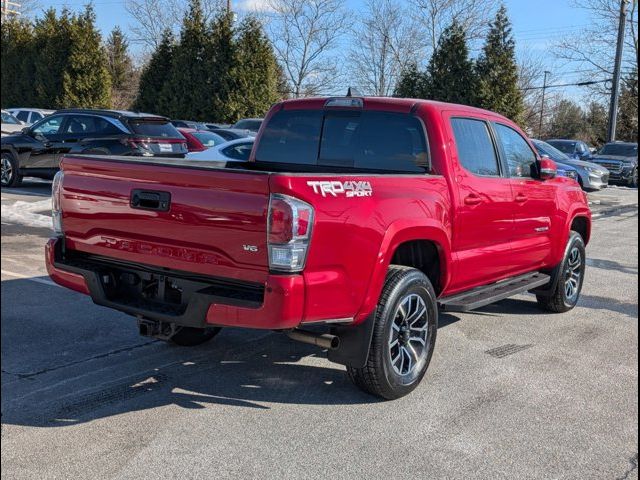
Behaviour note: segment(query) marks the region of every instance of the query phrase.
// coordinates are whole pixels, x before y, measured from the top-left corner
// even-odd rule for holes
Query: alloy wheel
[[[422,297],[416,294],[411,294],[403,298],[396,311],[391,327],[391,333],[388,348],[391,364],[396,373],[402,376],[411,374],[427,357],[429,341],[429,326],[428,309]]]
[[[569,302],[575,302],[579,294],[582,280],[583,262],[582,255],[578,247],[573,247],[569,255],[565,272],[565,291],[566,297]]]
[[[13,177],[13,167],[8,157],[3,156],[1,160],[1,168],[0,181],[2,185],[9,185]]]

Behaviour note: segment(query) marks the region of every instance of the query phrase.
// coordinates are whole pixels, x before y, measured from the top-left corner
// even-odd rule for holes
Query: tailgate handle
[[[169,192],[149,191],[149,190],[134,189],[131,194],[130,204],[132,208],[147,210],[168,211],[170,207],[171,196]]]

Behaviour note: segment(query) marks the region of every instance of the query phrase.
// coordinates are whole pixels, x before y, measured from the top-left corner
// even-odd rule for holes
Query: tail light
[[[60,235],[63,233],[62,216],[62,206],[61,202],[62,190],[62,186],[64,175],[63,171],[58,171],[54,177],[52,184],[52,226],[54,233]]]
[[[130,148],[134,150],[139,150],[142,156],[153,156],[154,154],[148,142],[140,139],[125,138],[121,140],[121,143]]]
[[[314,217],[314,211],[312,206],[302,201],[286,195],[272,194],[270,200],[268,219],[268,238],[269,264],[271,271],[298,272],[304,270]]]

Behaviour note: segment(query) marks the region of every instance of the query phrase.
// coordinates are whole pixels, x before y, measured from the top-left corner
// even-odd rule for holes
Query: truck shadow
[[[348,379],[344,367],[328,362],[325,352],[315,347],[291,341],[281,334],[264,331],[225,329],[211,341],[198,347],[179,347],[137,336],[134,318],[93,305],[88,298],[54,286],[35,282],[43,278],[2,281],[2,424],[44,427],[67,426],[137,411],[176,406],[187,409],[218,408],[228,413],[239,407],[268,410],[279,404],[302,405],[347,405],[376,403],[380,400],[358,390]]]
[[[323,352],[303,345],[293,344],[283,336],[274,333],[260,339],[259,344],[254,340],[247,341],[234,332],[229,334],[222,333],[207,345],[193,348],[177,347],[160,342],[154,342],[127,356],[126,361],[115,357],[109,365],[96,365],[101,374],[80,372],[74,367],[34,376],[22,376],[4,386],[2,423],[43,427],[67,426],[131,412],[173,406],[189,409],[236,407],[269,410],[276,404],[309,405],[342,405],[374,403],[379,400],[361,392],[351,384],[340,366],[328,363]],[[18,395],[12,401],[11,389],[14,381],[23,382]],[[24,382],[32,384],[32,388],[24,388]],[[86,368],[95,368],[88,360]]]

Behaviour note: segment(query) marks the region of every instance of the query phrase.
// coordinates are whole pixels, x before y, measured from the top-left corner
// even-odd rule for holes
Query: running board
[[[439,299],[440,308],[445,311],[458,312],[464,312],[471,311],[524,292],[528,291],[547,284],[552,280],[550,276],[539,272],[535,272],[507,279],[500,282],[475,288],[468,291]]]

